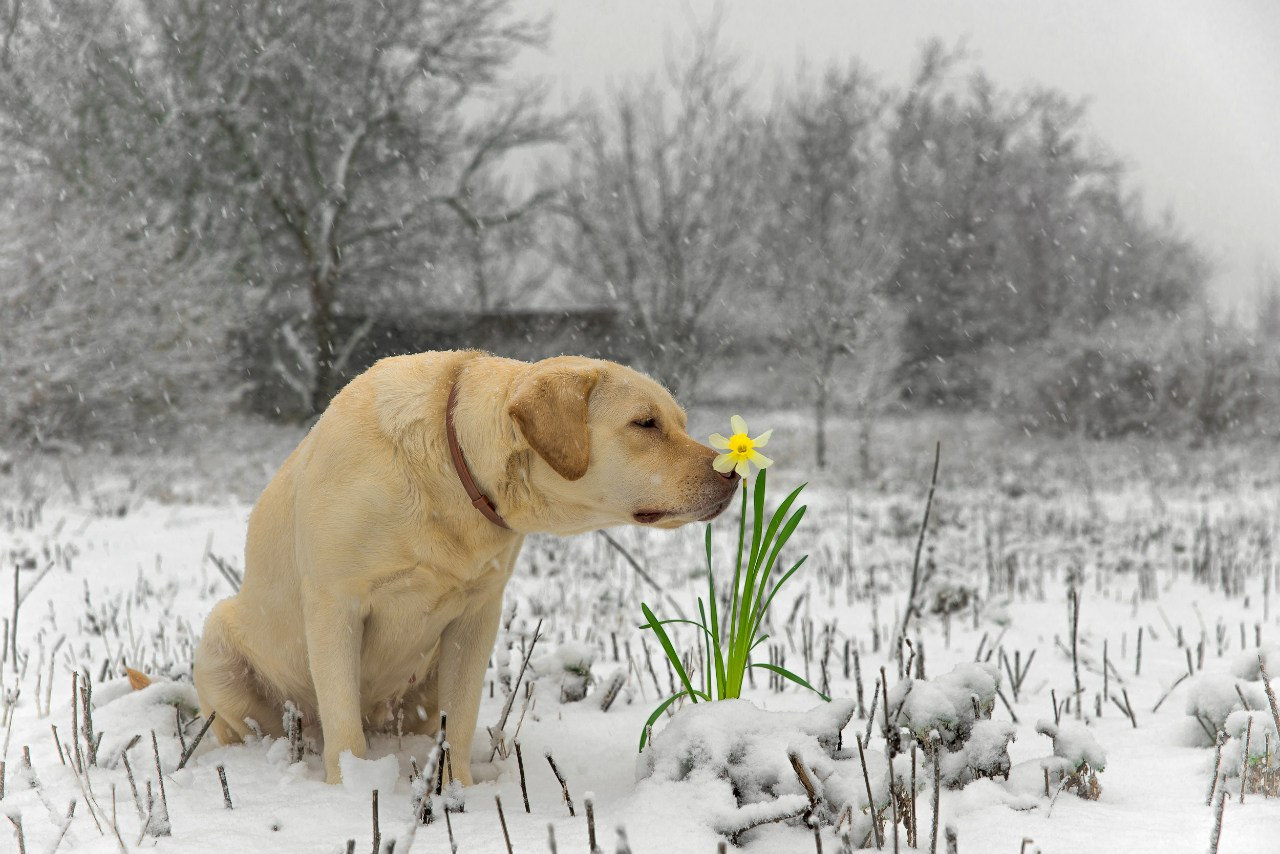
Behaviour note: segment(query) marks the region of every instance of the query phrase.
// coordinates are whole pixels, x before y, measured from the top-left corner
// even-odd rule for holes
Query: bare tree
[[[457,228],[475,235],[522,219],[547,199],[545,192],[502,193],[493,173],[511,152],[558,139],[560,121],[543,115],[541,89],[504,87],[500,74],[519,50],[544,40],[545,26],[512,17],[508,0],[251,0],[140,0],[139,4],[50,3],[9,1],[16,48],[5,47],[3,126],[26,129],[27,149],[71,182],[84,172],[58,139],[70,127],[99,160],[107,156],[148,177],[153,219],[163,219],[195,243],[222,241],[241,250],[239,271],[274,296],[298,294],[306,308],[307,361],[299,368],[314,411],[325,406],[353,340],[339,340],[337,318],[344,296],[387,275],[416,275]],[[52,46],[62,58],[51,85],[36,54]],[[76,89],[70,101],[57,95]]]
[[[899,263],[899,240],[892,223],[889,176],[878,161],[877,150],[887,98],[873,80],[855,66],[845,71],[829,70],[817,87],[803,82],[772,123],[779,151],[778,226],[770,231],[769,253],[780,291],[779,305],[789,308],[792,318],[788,346],[803,354],[813,367],[816,465],[824,469],[828,462],[827,426],[838,364],[848,362],[861,430],[862,462],[866,468],[870,427],[888,395],[890,373],[896,365],[896,322],[883,294]]]
[[[741,307],[759,307],[747,297],[726,297],[726,289],[747,291],[759,272],[758,256],[761,124],[746,103],[744,87],[735,79],[735,64],[719,51],[714,26],[698,36],[686,59],[668,67],[669,93],[655,82],[617,92],[606,106],[590,105],[585,109],[584,128],[574,149],[562,209],[572,226],[559,256],[576,277],[602,284],[609,296],[622,304],[635,326],[646,367],[674,390],[691,390],[706,362],[723,341],[707,314],[724,299]]]

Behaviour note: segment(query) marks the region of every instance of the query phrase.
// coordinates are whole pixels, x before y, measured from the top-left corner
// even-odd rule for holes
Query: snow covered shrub
[[[1269,710],[1237,710],[1228,715],[1224,730],[1228,737],[1222,748],[1221,769],[1231,778],[1245,777],[1245,791],[1272,796],[1280,795],[1280,735],[1277,731],[1275,721]]]
[[[575,641],[569,641],[559,645],[556,649],[530,660],[530,668],[538,682],[553,696],[564,702],[578,702],[585,698],[589,686],[593,681],[591,670],[595,657],[594,647]]]
[[[1259,662],[1260,656],[1269,676],[1274,680],[1280,673],[1280,644],[1269,643],[1257,648],[1240,653],[1233,662],[1231,669],[1232,675],[1239,679],[1254,682],[1261,682],[1261,673]]]
[[[978,587],[955,571],[944,571],[930,583],[927,608],[928,612],[936,615],[955,614],[967,611],[978,596]]]
[[[1038,352],[1019,352],[1010,357],[1008,396],[1028,428],[1058,433],[1082,433],[1092,438],[1112,438],[1126,435],[1183,436],[1214,436],[1256,422],[1275,383],[1260,344],[1230,324],[1190,314],[1175,323],[1161,317],[1142,317],[1103,326],[1090,333],[1063,332],[1038,345]]]
[[[910,746],[902,744],[901,734],[906,732],[929,754],[934,750],[929,735],[935,730],[940,736],[944,753],[940,757],[942,777],[953,787],[961,787],[980,777],[1007,776],[1010,766],[1007,746],[1017,733],[1013,726],[991,721],[1000,674],[992,664],[962,663],[946,674],[930,679],[903,679],[889,693],[890,721],[893,731],[882,733],[893,741],[898,752],[907,752]]]
[[[1186,714],[1196,720],[1197,724],[1189,728],[1196,742],[1202,746],[1213,746],[1218,732],[1224,730],[1229,716],[1234,712],[1245,709],[1244,699],[1250,709],[1267,708],[1267,699],[1260,681],[1245,681],[1222,672],[1202,672],[1189,679],[1186,695]],[[1257,680],[1257,657],[1253,654],[1253,678]],[[1234,669],[1238,672],[1246,671],[1243,658]]]
[[[935,729],[941,734],[944,746],[951,750],[958,750],[968,739],[976,720],[989,719],[993,711],[1000,674],[993,664],[961,663],[948,673],[927,680],[903,679],[888,692],[891,723],[895,730],[907,728],[920,745],[927,748],[929,733]]]
[[[943,753],[941,773],[943,781],[952,787],[961,788],[976,779],[1001,777],[1007,780],[1011,769],[1011,761],[1008,751],[1009,745],[1016,737],[1016,726],[1010,722],[999,722],[991,720],[978,720],[973,725],[969,738],[958,751]]]
[[[810,812],[818,822],[834,824],[851,806],[860,815],[867,802],[860,767],[839,768],[836,760],[841,731],[852,717],[856,704],[851,700],[834,700],[802,713],[764,711],[741,699],[684,706],[661,732],[655,734],[636,764],[639,778],[657,783],[689,784],[691,800],[707,804],[709,825],[732,838],[760,824],[797,818]],[[815,790],[813,804],[789,756],[796,755]],[[870,769],[872,779],[884,788],[887,766]],[[868,753],[868,766],[874,758]]]
[[[1083,722],[1063,720],[1056,724],[1050,721],[1043,720],[1037,723],[1036,731],[1053,739],[1053,757],[1044,760],[1043,765],[1049,773],[1050,784],[1074,792],[1080,797],[1087,800],[1098,800],[1101,790],[1097,774],[1105,769],[1106,753]]]

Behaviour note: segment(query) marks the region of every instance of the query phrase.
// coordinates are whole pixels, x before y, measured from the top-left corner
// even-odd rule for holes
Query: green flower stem
[[[665,700],[652,713],[640,738],[640,750],[644,748],[650,727],[674,702],[687,696],[692,702],[740,698],[748,667],[764,668],[828,699],[799,676],[777,665],[750,662],[751,652],[769,638],[761,632],[769,610],[782,586],[806,563],[807,555],[801,557],[770,587],[775,566],[782,551],[804,517],[807,506],[791,511],[806,483],[793,490],[765,522],[767,475],[761,470],[751,494],[751,539],[747,541],[748,491],[744,483],[739,523],[738,546],[729,611],[722,622],[715,581],[711,525],[707,526],[705,539],[708,579],[708,600],[697,599],[698,620],[676,619],[659,620],[645,602],[641,606],[646,622],[640,628],[653,631],[684,688]],[[696,689],[665,626],[685,623],[700,629],[706,653],[701,683],[705,690]]]

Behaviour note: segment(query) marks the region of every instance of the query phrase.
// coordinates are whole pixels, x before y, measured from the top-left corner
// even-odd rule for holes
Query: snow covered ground
[[[1274,550],[1280,509],[1274,489],[1089,492],[950,488],[943,478],[923,559],[936,569],[925,591],[926,612],[910,630],[931,680],[976,657],[996,667],[1016,721],[1010,775],[941,791],[941,827],[954,826],[961,852],[1033,851],[1205,851],[1209,846],[1214,812],[1206,803],[1215,757],[1203,724],[1187,714],[1190,698],[1205,716],[1240,708],[1236,685],[1254,708],[1262,683],[1241,678],[1258,647],[1280,641]],[[220,747],[207,737],[180,771],[179,718],[188,742],[200,730],[189,680],[191,651],[210,606],[231,591],[214,558],[238,565],[249,506],[241,500],[181,502],[141,497],[135,486],[100,478],[93,492],[41,502],[11,479],[0,481],[0,614],[11,621],[17,576],[16,673],[10,638],[0,680],[5,716],[3,813],[21,821],[27,851],[340,851],[371,851],[371,788],[378,787],[380,834],[399,851],[449,851],[445,820],[414,828],[409,777],[431,751],[431,738],[373,737],[369,759],[343,787],[327,786],[316,754],[292,764],[285,741]],[[591,793],[599,848],[613,852],[622,826],[634,852],[715,851],[722,837],[714,829],[734,798],[724,781],[640,776],[648,764],[635,751],[642,723],[672,683],[653,638],[638,629],[642,599],[669,617],[673,610],[601,536],[530,539],[508,594],[509,624],[501,635],[480,726],[496,724],[523,649],[542,620],[532,692],[521,686],[507,732],[518,726],[531,812],[525,813],[515,755],[488,764],[488,745],[477,739],[477,786],[465,791],[465,812],[448,815],[458,852],[506,851],[494,796],[499,798],[515,852],[548,852],[550,824],[559,851],[588,851],[584,799]],[[820,684],[825,671],[833,698],[856,698],[856,680],[845,664],[857,650],[866,707],[883,665],[893,692],[901,679],[888,643],[903,609],[926,485],[884,493],[847,493],[831,485],[808,490],[809,514],[788,549],[812,556],[776,604],[769,629],[788,666]],[[1083,724],[1105,752],[1098,801],[1064,792],[1045,798],[1043,766],[1054,746],[1036,727],[1074,692],[1069,594],[1080,592],[1078,652]],[[701,525],[672,533],[626,530],[613,533],[687,614],[703,590]],[[1235,854],[1274,852],[1280,847],[1280,798],[1239,793],[1238,744],[1223,750],[1229,789],[1219,851]],[[92,678],[93,729],[102,733],[96,765],[74,774],[72,672]],[[870,732],[868,767],[885,769],[883,732],[855,712],[830,765],[841,778],[863,785],[855,738]],[[150,734],[157,738],[171,836],[146,835],[121,755],[127,755],[143,804],[148,781],[160,797]],[[812,832],[793,822],[760,826],[739,839],[749,852],[816,851]],[[762,670],[745,696],[762,710],[804,711],[821,702],[793,685],[775,691]],[[920,850],[928,850],[932,783],[921,756],[919,806]],[[591,657],[586,698],[570,701],[573,674],[556,663]],[[726,561],[734,523],[728,515],[715,526],[717,555]],[[576,814],[571,816],[547,760],[549,752],[564,776]],[[123,676],[123,665],[150,675],[153,685],[135,692]],[[803,794],[799,781],[783,776],[772,789],[779,798]],[[625,685],[607,712],[601,698],[616,672]],[[957,609],[947,618],[927,612],[946,592]],[[16,851],[14,826],[2,823],[0,851]],[[1016,697],[1004,657],[1025,669]],[[821,830],[822,851],[841,850],[835,830]],[[223,766],[233,809],[226,809],[216,767]],[[1012,722],[1010,709],[996,699],[992,720]],[[1137,726],[1117,707],[1127,692]],[[655,749],[662,750],[665,719],[655,729]],[[1103,681],[1103,647],[1114,671]],[[1075,707],[1059,711],[1064,722],[1076,721]],[[58,841],[71,801],[75,815]],[[777,494],[790,478],[780,465]]]

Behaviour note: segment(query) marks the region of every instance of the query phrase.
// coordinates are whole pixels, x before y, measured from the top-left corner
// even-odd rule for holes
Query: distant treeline
[[[300,419],[320,411],[349,375],[379,355],[429,344],[492,347],[530,358],[570,349],[625,357],[686,396],[719,379],[704,372],[732,350],[746,370],[783,349],[805,369],[824,462],[824,421],[835,408],[869,419],[888,406],[995,407],[1027,427],[1113,437],[1131,432],[1212,435],[1266,423],[1278,384],[1273,340],[1280,327],[1274,294],[1257,339],[1207,310],[1208,260],[1168,217],[1150,217],[1121,164],[1085,132],[1084,106],[1049,88],[1002,91],[963,53],[927,45],[906,87],[887,86],[855,61],[797,77],[768,101],[752,90],[710,27],[660,73],[559,114],[537,82],[511,78],[512,59],[547,40],[545,24],[521,20],[510,0],[278,0],[141,0],[137,3],[0,1],[0,263],[0,437],[37,444],[145,441],[191,418],[210,420],[234,405]]]

